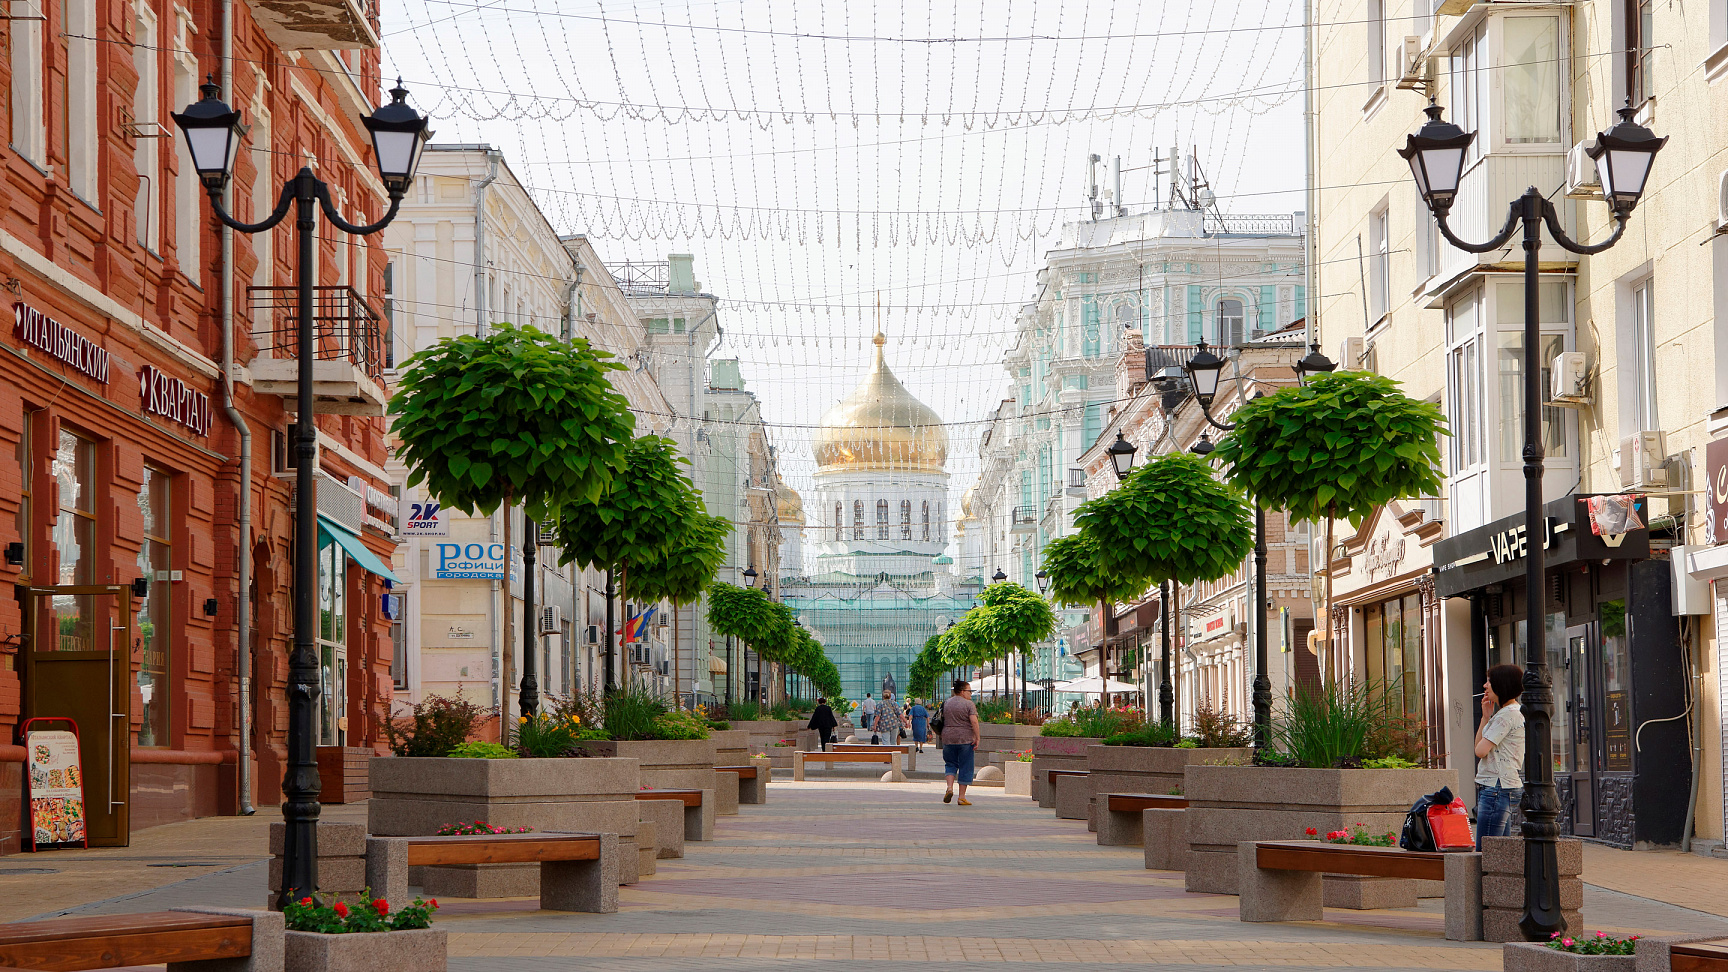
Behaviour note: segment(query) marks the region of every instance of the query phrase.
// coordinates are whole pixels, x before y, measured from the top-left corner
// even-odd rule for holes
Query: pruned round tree
[[[674,546],[687,540],[689,528],[708,529],[693,515],[700,511],[699,495],[679,467],[688,461],[679,456],[674,440],[652,435],[632,439],[627,446],[623,467],[609,486],[595,500],[567,505],[559,511],[559,535],[563,562],[596,569],[624,571],[627,592],[631,564],[650,564],[664,557]]]
[[[1134,470],[1115,490],[1082,504],[1075,512],[1075,525],[1096,542],[1096,563],[1113,576],[1132,579],[1144,588],[1166,581],[1189,584],[1216,580],[1237,571],[1253,546],[1253,517],[1239,491],[1218,480],[1204,460],[1188,452],[1161,456]]]
[[[466,336],[443,339],[407,360],[391,401],[392,431],[401,443],[398,455],[410,469],[407,486],[421,485],[444,506],[489,516],[506,502],[520,503],[532,519],[545,520],[565,504],[597,501],[624,467],[635,424],[626,399],[611,385],[607,374],[625,367],[580,338],[568,342],[530,327],[501,324],[485,337]]]
[[[1011,653],[1029,651],[1032,645],[1049,637],[1055,626],[1055,616],[1044,598],[1018,584],[1005,581],[989,585],[979,595],[980,604],[967,612],[955,625],[940,636],[939,647],[943,661],[950,666],[966,666],[983,664],[993,658]]]
[[[709,584],[724,561],[726,553],[725,541],[733,529],[729,520],[705,513],[699,501],[688,513],[670,547],[652,560],[631,565],[628,577],[629,590],[632,597],[649,601],[665,599],[678,605],[693,602]]]
[[[1320,374],[1299,385],[1245,403],[1231,415],[1236,428],[1221,439],[1211,457],[1221,465],[1227,481],[1255,498],[1266,508],[1286,511],[1299,522],[1343,518],[1357,525],[1376,508],[1394,499],[1439,495],[1442,484],[1439,437],[1447,434],[1445,419],[1438,405],[1408,397],[1393,379],[1366,371]]]
[[[1087,607],[1104,602],[1123,602],[1133,600],[1143,592],[1147,585],[1132,573],[1107,567],[1100,561],[1097,538],[1086,532],[1077,532],[1050,541],[1044,548],[1043,565],[1049,579],[1049,590],[1055,602],[1074,607]]]

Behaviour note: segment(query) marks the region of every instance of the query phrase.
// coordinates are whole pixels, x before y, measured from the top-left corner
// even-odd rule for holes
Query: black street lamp
[[[1299,382],[1303,382],[1307,376],[1313,374],[1330,373],[1336,370],[1337,364],[1321,353],[1319,342],[1310,343],[1310,352],[1296,363],[1294,367]]]
[[[1254,587],[1255,633],[1255,673],[1252,685],[1253,729],[1255,750],[1264,750],[1269,743],[1272,696],[1268,674],[1266,566],[1268,558],[1264,510],[1256,497],[1254,505],[1255,517]],[[1202,339],[1186,366],[1203,416],[1212,427],[1225,431],[1233,429],[1235,425],[1220,422],[1210,414],[1210,407],[1216,396],[1225,360],[1211,353]],[[1203,457],[1216,448],[1204,430],[1190,451]]]
[[[1119,430],[1115,442],[1107,449],[1112,465],[1113,471],[1118,481],[1124,480],[1129,474],[1133,465],[1136,451],[1136,447],[1125,439],[1123,433]]]
[[[225,211],[222,201],[243,132],[240,113],[220,100],[220,87],[208,81],[200,87],[202,98],[171,116],[184,133],[193,164],[218,219],[231,229],[248,234],[267,232],[283,221],[291,206],[295,206],[298,248],[296,330],[297,395],[295,431],[297,507],[294,538],[294,637],[288,673],[288,763],[283,782],[285,835],[279,906],[317,889],[317,826],[321,787],[314,752],[314,709],[320,694],[315,636],[317,629],[317,586],[316,445],[314,363],[317,348],[314,319],[315,219],[320,209],[330,222],[347,233],[364,236],[379,232],[392,222],[413,179],[423,143],[430,137],[427,120],[405,103],[407,93],[399,79],[391,101],[363,121],[372,135],[375,157],[391,203],[380,221],[366,225],[349,224],[334,208],[327,186],[305,166],[285,185],[272,215],[258,223],[241,223]]]
[[[1431,101],[1426,122],[1399,153],[1410,166],[1422,196],[1447,242],[1469,253],[1499,250],[1522,228],[1524,257],[1523,401],[1526,532],[1533,539],[1525,548],[1527,623],[1530,633],[1522,702],[1527,728],[1522,835],[1525,845],[1525,911],[1519,926],[1528,941],[1545,941],[1564,926],[1560,902],[1556,844],[1559,807],[1551,760],[1553,696],[1541,628],[1545,582],[1545,550],[1534,538],[1546,536],[1542,495],[1545,452],[1542,441],[1542,403],[1538,277],[1541,226],[1545,223],[1556,244],[1581,256],[1604,252],[1619,241],[1642,194],[1655,156],[1668,140],[1635,123],[1630,103],[1619,111],[1620,121],[1599,136],[1587,153],[1595,161],[1615,228],[1604,242],[1586,246],[1567,237],[1554,206],[1533,186],[1511,203],[1503,229],[1486,243],[1472,244],[1457,238],[1446,221],[1457,192],[1465,153],[1475,136],[1442,119],[1442,109]]]
[[[1005,581],[1009,578],[1006,575],[999,566],[997,570],[992,576],[992,581],[998,583]]]
[[[755,588],[759,576],[752,563],[746,569],[743,573],[747,588]]]
[[[1036,585],[1041,595],[1048,593],[1050,578],[1046,570],[1040,569],[1035,575]]]

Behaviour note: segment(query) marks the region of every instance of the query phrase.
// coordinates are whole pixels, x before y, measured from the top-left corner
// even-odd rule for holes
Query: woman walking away
[[[820,739],[821,751],[826,752],[833,739],[834,731],[837,725],[837,720],[832,710],[827,703],[825,698],[818,698],[816,707],[806,728],[818,731]]]
[[[916,748],[916,752],[924,752],[924,744],[927,740],[929,713],[920,699],[914,701],[909,710],[909,718],[913,740]]]
[[[902,726],[900,709],[895,702],[893,692],[885,692],[881,703],[877,706],[873,727],[872,744],[880,743],[887,745],[897,745],[899,732]]]
[[[1494,666],[1487,674],[1481,706],[1482,719],[1476,735],[1474,752],[1479,759],[1477,776],[1477,850],[1481,850],[1483,836],[1510,836],[1511,808],[1521,801],[1523,790],[1522,770],[1526,747],[1525,720],[1518,700],[1523,688],[1524,672],[1519,666],[1507,664]]]
[[[972,701],[969,683],[964,680],[954,680],[953,693],[942,705],[941,714],[942,725],[941,736],[947,788],[943,802],[950,802],[954,796],[954,789],[957,779],[959,786],[959,804],[965,807],[972,805],[966,798],[967,787],[973,782],[975,748],[981,741],[977,711]]]

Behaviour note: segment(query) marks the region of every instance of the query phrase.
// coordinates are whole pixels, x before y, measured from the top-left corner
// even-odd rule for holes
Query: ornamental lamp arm
[[[284,219],[296,197],[294,180],[284,184],[278,203],[272,213],[265,220],[255,223],[245,223],[234,218],[225,211],[221,200],[223,189],[214,187],[208,188],[207,192],[215,214],[223,224],[236,231],[247,234],[256,234],[272,229]]]
[[[1465,242],[1455,235],[1448,225],[1447,216],[1450,207],[1443,209],[1434,209],[1433,214],[1442,236],[1455,247],[1470,253],[1483,253],[1501,248],[1511,240],[1516,231],[1522,215],[1521,203],[1515,200],[1509,207],[1509,212],[1504,226],[1494,238],[1486,243],[1476,244]]]
[[[1606,240],[1596,244],[1584,244],[1576,242],[1569,237],[1559,223],[1556,208],[1546,199],[1542,200],[1542,217],[1555,241],[1566,250],[1583,255],[1591,255],[1603,252],[1615,245],[1622,238],[1628,223],[1628,214],[1618,209],[1613,209],[1614,230]]]
[[[353,224],[344,219],[336,209],[330,197],[327,186],[320,182],[316,189],[316,195],[323,213],[335,226],[350,234],[363,236],[375,233],[388,226],[396,216],[404,196],[402,191],[389,191],[390,205],[387,211],[377,222],[366,225]]]

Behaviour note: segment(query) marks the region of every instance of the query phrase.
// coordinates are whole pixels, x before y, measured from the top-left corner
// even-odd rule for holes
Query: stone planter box
[[[368,832],[375,836],[429,836],[445,825],[477,820],[507,828],[528,827],[538,831],[612,833],[617,835],[620,884],[634,884],[639,878],[637,791],[640,779],[639,760],[630,758],[467,759],[375,757],[369,770],[374,794],[368,805]],[[453,897],[539,895],[538,864],[415,868],[409,877],[429,894]]]
[[[980,722],[981,745],[977,749],[977,764],[981,766],[990,761],[988,755],[1032,749],[1035,741],[1039,738],[1040,727],[1036,726],[1008,724],[995,724]]]
[[[792,739],[796,730],[803,728],[807,723],[795,723],[777,720],[755,720],[753,721],[730,721],[733,731],[743,731],[748,733],[748,747],[751,753],[756,754],[768,751],[772,744],[782,739]]]
[[[1637,960],[1636,956],[1585,955],[1554,949],[1542,944],[1523,942],[1509,942],[1503,945],[1503,967],[1506,972],[1634,972]]]
[[[1049,808],[1054,807],[1055,794],[1048,786],[1047,772],[1052,769],[1086,770],[1086,753],[1089,746],[1101,743],[1101,739],[1089,737],[1053,737],[1037,736],[1031,746],[1034,756],[1031,766],[1031,795],[1041,807]]]
[[[1407,809],[1418,797],[1446,786],[1458,787],[1457,769],[1324,769],[1189,765],[1185,768],[1183,788],[1190,807],[1183,813],[1189,847],[1185,885],[1190,892],[1238,894],[1238,843],[1246,840],[1302,840],[1311,826],[1322,833],[1361,824],[1371,833],[1400,832]],[[1326,875],[1325,904],[1331,907],[1414,907],[1417,883],[1397,879]]]
[[[744,765],[750,754],[750,734],[747,730],[735,728],[728,730],[710,730],[710,740],[715,746],[717,765]]]
[[[1186,766],[1230,759],[1242,759],[1253,755],[1250,748],[1190,749],[1171,747],[1108,746],[1100,744],[1087,747],[1086,767],[1092,774],[1088,777],[1092,797],[1088,811],[1089,829],[1096,832],[1098,823],[1097,795],[1111,793],[1140,793],[1164,795],[1183,789]]]
[[[1006,795],[1021,796],[1031,796],[1032,763],[1019,760],[1014,760],[1002,763],[1004,771],[1004,787]]]
[[[440,928],[384,932],[335,934],[292,931],[285,932],[283,971],[288,972],[444,972],[447,968],[447,932]],[[471,762],[497,762],[486,760],[464,760]]]
[[[640,785],[657,789],[715,789],[717,752],[715,741],[711,738],[704,740],[643,740],[639,741],[583,740],[577,744],[595,756],[610,758],[630,758],[639,761]]]
[[[1524,937],[1518,923],[1523,916],[1525,888],[1524,873],[1525,853],[1522,837],[1487,837],[1482,839],[1482,875],[1483,939],[1487,941],[1511,943],[1524,941]],[[1582,910],[1584,898],[1582,875],[1583,845],[1579,838],[1561,837],[1555,841],[1559,880],[1557,888],[1562,919],[1567,934],[1580,937],[1584,932]]]

